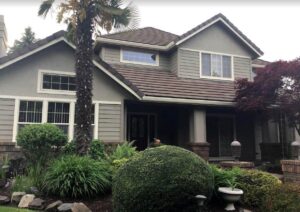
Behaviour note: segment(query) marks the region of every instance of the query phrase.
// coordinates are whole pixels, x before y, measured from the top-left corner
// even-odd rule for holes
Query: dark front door
[[[231,149],[230,145],[234,138],[234,117],[228,116],[229,117],[223,116],[220,117],[216,116],[207,116],[207,140],[210,144],[210,157],[218,157],[231,156]]]
[[[134,143],[138,150],[143,150],[147,148],[149,144],[153,139],[155,135],[155,116],[150,114],[128,114],[127,121],[127,139],[130,141],[134,141]]]

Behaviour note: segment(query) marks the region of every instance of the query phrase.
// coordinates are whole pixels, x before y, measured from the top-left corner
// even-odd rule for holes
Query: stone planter
[[[234,188],[233,190],[231,187],[219,187],[219,189],[218,190],[222,197],[225,201],[227,204],[225,208],[223,208],[227,211],[235,211],[234,203],[238,202],[243,194],[243,190]]]
[[[287,182],[295,182],[300,184],[300,160],[281,160],[281,164],[282,170],[284,177],[284,181]]]

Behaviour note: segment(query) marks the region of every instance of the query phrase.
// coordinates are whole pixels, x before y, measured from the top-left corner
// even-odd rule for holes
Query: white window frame
[[[220,53],[205,51],[199,51],[199,57],[200,63],[199,61],[200,67],[200,78],[212,79],[232,81],[234,80],[234,62],[233,60],[234,56],[229,54]],[[202,54],[208,54],[212,55],[213,54],[215,55],[226,56],[230,57],[231,65],[231,76],[230,78],[222,77],[206,76],[202,75]],[[221,63],[222,71],[223,73],[223,62]]]
[[[43,86],[43,76],[47,74],[51,75],[64,76],[75,77],[76,75],[74,71],[74,73],[72,72],[56,71],[50,70],[39,70],[38,73],[37,91],[37,93],[55,94],[71,95],[74,96],[76,95],[76,91],[59,90],[49,89],[44,89]]]
[[[156,63],[152,64],[152,63],[141,62],[133,61],[124,60],[123,57],[123,51],[131,51],[135,52],[133,51],[139,52],[150,53],[152,52],[148,52],[143,50],[138,51],[140,50],[124,49],[121,48],[120,51],[120,62],[122,63],[135,64],[140,65],[155,66],[159,66],[159,61],[160,59],[159,54],[157,51],[156,53],[154,52],[153,54],[156,54]]]
[[[69,124],[68,135],[69,141],[72,141],[74,137],[75,108],[75,104],[76,100],[75,99],[55,98],[50,98],[26,96],[0,95],[0,98],[10,99],[14,99],[15,101],[14,112],[13,135],[12,142],[16,142],[16,141],[18,130],[19,119],[20,101],[38,101],[43,102],[42,109],[42,122],[40,123],[27,123],[30,124],[36,124],[47,123],[48,117],[48,103],[51,102],[57,102],[68,103],[70,104],[69,119]],[[99,105],[101,104],[106,105],[104,104],[122,105],[122,102],[118,101],[103,101],[95,100],[94,99],[93,104],[95,104],[95,113],[94,134],[94,139],[98,139],[99,134],[98,136],[99,116]]]
[[[17,110],[17,121],[16,119],[17,124],[16,125],[17,129],[19,129],[19,125],[27,125],[42,124],[43,122],[43,114],[44,102],[39,100],[22,100],[24,99],[20,100],[18,104],[14,104],[18,107]],[[38,102],[42,103],[42,113],[41,122],[21,122],[19,121],[20,115],[20,103],[21,101],[30,102],[30,101],[34,102]]]

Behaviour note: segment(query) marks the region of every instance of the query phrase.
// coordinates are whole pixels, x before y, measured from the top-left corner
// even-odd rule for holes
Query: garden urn
[[[219,189],[218,190],[222,197],[225,201],[227,204],[225,208],[226,211],[233,211],[235,210],[234,203],[238,202],[243,194],[243,190],[235,188],[229,187],[219,187]]]

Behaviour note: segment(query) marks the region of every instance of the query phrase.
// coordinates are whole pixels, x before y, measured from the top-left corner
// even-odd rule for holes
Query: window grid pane
[[[48,123],[63,124],[67,124],[68,126],[69,120],[69,108],[70,104],[69,103],[65,103],[49,102],[48,105]]]
[[[47,74],[44,74],[43,77],[43,89],[61,90],[70,91],[74,91],[76,90],[75,77],[73,76],[63,76]]]
[[[19,114],[19,122],[26,123],[41,123],[42,121],[42,102],[30,101],[20,101]]]
[[[232,76],[231,69],[232,71],[232,63],[231,58],[232,57],[223,55],[215,54],[202,53],[201,60],[202,66],[201,68],[202,76],[214,77],[221,78],[231,78]]]
[[[142,52],[126,50],[123,50],[122,53],[122,59],[125,61],[136,62],[152,64],[156,64],[157,58],[157,54],[153,53]]]

